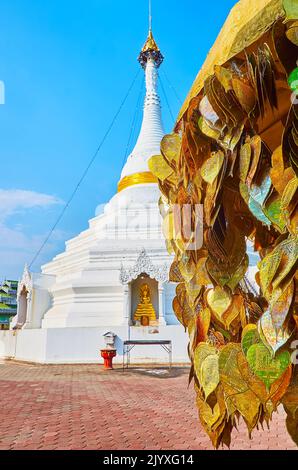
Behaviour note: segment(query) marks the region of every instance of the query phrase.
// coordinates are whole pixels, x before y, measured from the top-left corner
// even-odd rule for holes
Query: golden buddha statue
[[[150,289],[148,285],[149,284],[143,284],[140,288],[140,301],[134,314],[134,320],[136,321],[140,321],[142,325],[148,325],[150,321],[154,321],[156,320],[156,316],[154,308],[151,302]]]

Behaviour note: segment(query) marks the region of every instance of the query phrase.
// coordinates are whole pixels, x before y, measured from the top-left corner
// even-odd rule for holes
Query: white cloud
[[[38,208],[47,208],[54,205],[62,204],[64,202],[62,200],[55,196],[45,194],[27,190],[15,189],[0,189],[0,221],[2,221],[13,214],[17,212],[22,211],[27,209]]]
[[[19,278],[22,272],[23,268],[25,262],[30,262],[35,253],[41,245],[47,233],[36,233],[33,235],[29,235],[21,223],[15,223],[13,228],[9,225],[9,219],[17,220],[17,214],[25,214],[32,210],[40,208],[46,210],[54,206],[63,204],[62,200],[55,196],[45,194],[32,191],[17,189],[0,189],[0,255],[1,263],[0,282],[3,277]],[[55,230],[49,242],[43,251],[39,260],[39,264],[45,262],[51,254],[55,252],[58,246],[69,235],[59,230]],[[39,231],[35,226],[34,230]]]

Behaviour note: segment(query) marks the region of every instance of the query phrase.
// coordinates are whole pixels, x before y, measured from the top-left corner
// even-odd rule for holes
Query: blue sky
[[[148,0],[0,0],[0,79],[5,85],[5,104],[0,106],[0,147],[1,169],[0,196],[0,278],[20,278],[24,263],[30,261],[67,200],[99,143],[139,67],[136,58],[146,38],[148,27]],[[200,2],[196,0],[153,0],[153,33],[165,57],[160,74],[173,115],[177,115],[180,104],[167,81],[167,76],[183,101],[235,0],[214,0],[210,2]],[[98,204],[106,202],[115,192],[122,166],[142,78],[141,73],[110,135],[56,231],[33,267],[37,272],[41,265],[63,249],[65,241],[86,228]],[[169,132],[174,124],[160,88],[165,129]],[[139,108],[134,139],[142,117]]]

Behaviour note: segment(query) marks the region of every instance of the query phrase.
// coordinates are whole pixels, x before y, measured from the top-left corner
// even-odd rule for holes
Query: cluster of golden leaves
[[[289,433],[298,443],[298,369],[292,365],[290,344],[297,336],[298,315],[297,310],[297,282],[298,234],[297,229],[298,181],[297,176],[298,106],[289,102],[288,116],[277,148],[271,150],[260,136],[261,124],[271,110],[279,111],[279,91],[276,81],[287,83],[286,69],[272,46],[261,44],[255,50],[222,66],[216,66],[214,75],[206,80],[203,92],[192,100],[178,130],[164,137],[161,144],[161,155],[153,156],[149,162],[150,169],[158,178],[162,195],[159,201],[168,251],[176,255],[170,273],[170,280],[177,283],[173,306],[176,316],[189,332],[189,354],[192,364],[189,380],[194,379],[200,421],[216,448],[221,444],[230,445],[232,431],[241,416],[244,420],[250,436],[253,429],[269,421],[280,403],[285,406]],[[256,278],[258,289],[254,289],[246,277],[249,262],[247,252],[247,241],[252,243],[260,256]],[[202,231],[202,243],[197,242]]]

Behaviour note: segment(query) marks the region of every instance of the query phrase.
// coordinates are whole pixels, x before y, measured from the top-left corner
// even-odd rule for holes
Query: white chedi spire
[[[140,133],[135,146],[128,158],[123,168],[121,175],[121,180],[126,177],[137,174],[149,172],[148,165],[148,159],[152,156],[160,153],[160,143],[164,133],[161,115],[160,99],[157,91],[158,85],[158,74],[157,70],[163,58],[153,38],[151,30],[149,36],[139,57],[139,61],[145,70],[146,88],[146,94],[144,102],[143,117]]]

